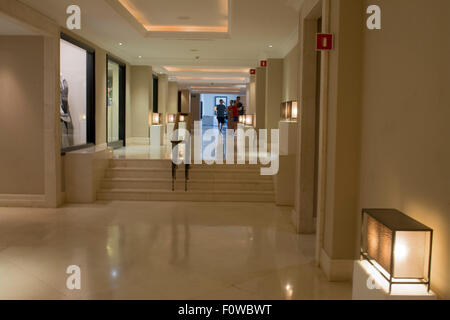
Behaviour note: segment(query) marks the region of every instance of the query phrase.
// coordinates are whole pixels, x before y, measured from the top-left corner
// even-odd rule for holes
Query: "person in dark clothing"
[[[215,107],[216,113],[217,113],[218,125],[220,131],[222,131],[224,123],[225,123],[225,119],[227,108],[224,104],[224,102],[221,98],[220,103],[220,104]]]
[[[245,115],[245,108],[241,101],[241,98],[239,97],[237,97],[236,104],[238,108],[239,114],[240,115]]]

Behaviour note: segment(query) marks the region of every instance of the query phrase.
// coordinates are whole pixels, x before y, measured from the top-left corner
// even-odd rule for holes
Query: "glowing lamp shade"
[[[184,115],[180,115],[180,120],[178,121],[182,122],[185,122],[185,116]]]
[[[400,285],[426,285],[430,291],[431,261],[431,253],[433,234],[433,230],[399,211],[394,209],[364,209],[362,213],[361,258],[366,260],[373,265],[378,272],[389,282],[389,291],[392,291],[393,286]]]
[[[281,103],[281,108],[280,106],[281,112],[281,114],[280,115],[282,120],[289,120],[290,118],[290,110],[288,106],[288,102],[283,102],[285,103]]]
[[[291,119],[293,120],[297,120],[298,118],[298,103],[297,101],[293,101],[291,107]]]
[[[245,115],[245,125],[249,126],[253,126],[253,117],[254,119],[253,115]]]
[[[244,115],[240,115],[239,118],[239,123],[244,124],[245,122],[245,116]]]
[[[167,118],[167,122],[170,123],[175,123],[176,119],[176,115],[174,114],[168,114]]]
[[[152,118],[152,125],[160,125],[161,123],[161,114],[159,113],[153,113]]]

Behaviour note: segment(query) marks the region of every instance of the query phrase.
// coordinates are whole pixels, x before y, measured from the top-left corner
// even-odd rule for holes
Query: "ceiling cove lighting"
[[[141,24],[144,29],[149,32],[175,32],[198,33],[228,33],[229,29],[228,23],[229,11],[228,0],[220,0],[222,7],[220,10],[220,15],[228,18],[224,20],[226,25],[214,26],[208,26],[186,25],[152,25],[145,15],[142,13],[142,9],[137,6],[133,0],[117,0],[120,5],[140,24]],[[184,16],[183,19],[177,19],[180,20],[190,20],[190,17]]]
[[[423,287],[430,293],[431,261],[431,256],[433,236],[433,230],[399,211],[394,209],[363,209],[362,213],[361,252],[361,260],[365,260],[369,262],[380,275],[387,281],[389,294],[393,289],[399,289],[403,286],[409,288],[413,287],[418,288]]]
[[[193,77],[181,76],[177,76],[178,80],[198,80],[217,81],[227,80],[230,81],[244,81],[247,79],[245,78],[235,77],[237,78],[232,77],[228,78],[229,77]]]
[[[231,69],[223,68],[192,68],[186,67],[188,68],[176,67],[164,66],[165,69],[170,72],[191,72],[212,73],[242,73],[247,74],[250,72],[250,68],[235,68]]]

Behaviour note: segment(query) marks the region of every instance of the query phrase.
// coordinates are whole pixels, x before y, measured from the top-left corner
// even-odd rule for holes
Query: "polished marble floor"
[[[70,205],[57,209],[0,208],[0,299],[279,299],[351,299],[351,283],[330,283],[314,264],[314,236],[304,236],[296,234],[290,221],[290,209],[269,204],[126,202],[99,202],[91,205]],[[66,270],[69,265],[78,265],[81,270],[81,290],[69,291],[66,286],[67,277]]]

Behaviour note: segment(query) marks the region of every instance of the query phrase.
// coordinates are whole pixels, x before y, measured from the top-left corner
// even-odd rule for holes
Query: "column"
[[[149,124],[152,112],[153,98],[153,82],[152,67],[148,66],[133,66],[131,69],[131,117],[133,141],[138,144],[146,144],[149,140]]]
[[[256,129],[261,129],[265,128],[265,105],[266,93],[265,95],[266,89],[266,68],[262,67],[258,67],[256,70],[255,91],[255,107],[256,121],[255,119],[256,125]]]
[[[277,129],[280,118],[280,106],[282,98],[283,72],[283,59],[268,59],[268,62],[266,72],[266,86],[265,109],[265,126],[268,130],[273,129]]]

